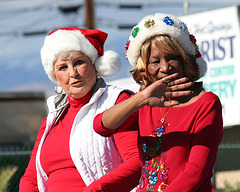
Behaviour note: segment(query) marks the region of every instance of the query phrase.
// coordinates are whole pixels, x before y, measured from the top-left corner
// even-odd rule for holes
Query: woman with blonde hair
[[[137,120],[132,125],[137,124],[139,128],[139,139],[138,146],[142,163],[142,171],[139,185],[138,192],[148,191],[163,192],[211,192],[212,188],[211,183],[212,171],[223,132],[222,111],[222,107],[219,99],[214,93],[205,91],[201,82],[197,81],[206,74],[206,63],[199,52],[195,37],[189,33],[187,26],[179,19],[173,15],[161,13],[145,16],[132,30],[130,37],[126,47],[126,56],[130,63],[133,67],[132,74],[135,81],[140,84],[140,91],[128,99],[114,106],[95,117],[94,124],[94,130],[103,136],[108,136],[115,132],[118,128],[125,120],[133,115],[137,116]],[[189,83],[193,82],[189,94],[180,95],[170,91],[180,88],[179,79],[189,80]]]

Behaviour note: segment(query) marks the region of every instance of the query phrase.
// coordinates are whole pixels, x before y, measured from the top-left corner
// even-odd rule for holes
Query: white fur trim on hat
[[[200,77],[204,77],[205,73],[206,75],[207,69],[207,64],[205,60],[201,57],[197,58],[196,57],[196,61],[198,65],[199,71],[199,75]]]
[[[126,47],[126,56],[132,66],[135,67],[137,63],[137,60],[139,56],[142,44],[148,39],[156,35],[163,35],[165,34],[170,36],[176,40],[186,52],[192,55],[196,56],[196,47],[191,40],[189,36],[190,34],[188,30],[186,25],[178,18],[173,15],[161,13],[157,13],[153,15],[149,15],[145,17],[132,29],[131,34],[129,38],[128,47]],[[196,57],[198,65],[199,69],[200,77],[204,76],[206,72],[206,62],[202,59]]]
[[[119,55],[115,52],[110,50],[109,51],[105,51],[103,56],[99,57],[96,61],[95,63],[95,67],[98,72],[101,76],[110,76],[114,75],[118,72],[119,72],[121,67],[121,63]]]

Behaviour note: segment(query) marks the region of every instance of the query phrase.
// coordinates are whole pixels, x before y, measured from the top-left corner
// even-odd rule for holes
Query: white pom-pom
[[[109,50],[110,51],[105,51],[103,56],[99,57],[96,61],[95,63],[95,67],[97,71],[100,75],[104,77],[109,76],[115,75],[116,73],[120,71],[121,65],[120,57],[119,56],[116,52]]]
[[[196,61],[198,65],[199,70],[199,74],[200,78],[204,77],[205,73],[206,75],[207,69],[207,64],[205,60],[201,57],[197,58],[196,57]]]

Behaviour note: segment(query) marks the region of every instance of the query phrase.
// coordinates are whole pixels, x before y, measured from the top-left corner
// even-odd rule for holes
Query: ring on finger
[[[167,86],[170,87],[171,86],[170,82],[167,82]]]
[[[162,82],[167,83],[168,82],[165,77],[161,79],[164,81]]]

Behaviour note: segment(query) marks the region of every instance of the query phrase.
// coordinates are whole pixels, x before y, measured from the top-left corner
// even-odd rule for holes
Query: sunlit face
[[[151,51],[149,59],[147,68],[149,73],[152,77],[154,81],[155,81],[162,78],[174,73],[178,73],[180,75],[177,77],[183,77],[183,72],[182,63],[180,59],[180,58],[173,54],[167,54],[163,52],[157,47],[155,43],[154,42],[151,46]]]
[[[54,64],[54,73],[56,77],[58,83],[63,89],[72,99],[76,99],[84,97],[94,86],[96,82],[96,71],[89,57],[84,54],[80,52],[78,52],[74,54],[68,59],[58,58]]]

